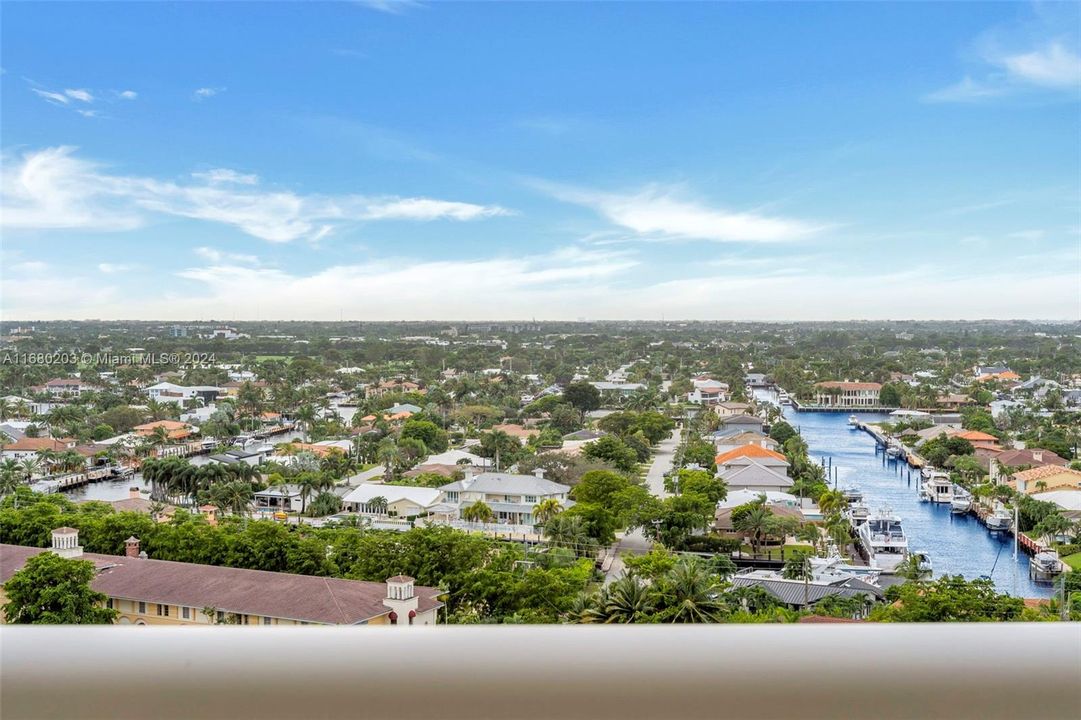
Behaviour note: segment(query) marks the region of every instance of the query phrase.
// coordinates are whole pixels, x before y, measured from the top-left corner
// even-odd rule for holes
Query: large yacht
[[[858,527],[858,536],[868,555],[869,566],[877,569],[886,574],[894,573],[899,565],[908,557],[908,542],[899,517],[888,507],[884,507],[868,517],[867,521]]]
[[[925,494],[928,500],[935,503],[951,503],[955,495],[955,487],[948,473],[942,472],[934,472],[931,477],[924,482],[921,495]]]

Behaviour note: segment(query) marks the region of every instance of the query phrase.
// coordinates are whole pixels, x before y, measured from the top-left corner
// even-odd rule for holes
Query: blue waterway
[[[919,474],[903,462],[884,460],[882,452],[877,452],[875,439],[865,432],[848,428],[847,413],[801,413],[786,407],[784,413],[789,422],[798,429],[809,446],[810,455],[817,460],[832,458],[839,487],[857,486],[862,491],[867,505],[873,511],[887,504],[901,517],[911,549],[925,551],[931,556],[935,576],[959,574],[971,580],[989,574],[999,591],[1022,597],[1045,597],[1051,595],[1051,586],[1035,584],[1028,579],[1029,557],[1022,551],[1013,559],[1013,537],[1006,534],[991,535],[973,515],[952,515],[948,504],[923,503],[918,500]],[[870,413],[855,413],[862,422],[885,421],[889,416]]]

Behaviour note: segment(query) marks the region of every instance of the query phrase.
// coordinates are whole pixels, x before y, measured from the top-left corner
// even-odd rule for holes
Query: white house
[[[194,398],[202,399],[206,403],[212,403],[220,393],[220,388],[213,386],[183,386],[168,382],[161,382],[144,389],[149,398],[160,403],[169,402],[181,404]]]
[[[414,517],[436,511],[439,507],[443,492],[437,488],[392,485],[369,483],[362,483],[343,497],[343,510],[365,515],[403,518]],[[372,504],[373,500],[380,497],[387,501],[385,509]]]
[[[726,401],[728,397],[729,387],[727,383],[708,378],[697,378],[692,381],[693,389],[687,396],[688,402],[709,406],[713,406]]]
[[[567,498],[571,487],[548,480],[543,477],[543,470],[538,468],[533,475],[525,475],[495,472],[486,472],[475,475],[468,468],[464,479],[439,487],[444,495],[442,502],[461,510],[479,501],[489,506],[495,515],[498,523],[535,528],[536,522],[532,514],[534,506],[546,499],[554,499],[566,508],[574,503]]]
[[[850,382],[829,381],[815,384],[815,405],[822,407],[850,408],[875,407],[880,405],[879,394],[883,385],[872,382]]]

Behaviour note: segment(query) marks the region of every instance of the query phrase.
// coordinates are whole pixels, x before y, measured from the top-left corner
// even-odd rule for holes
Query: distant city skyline
[[[361,3],[3,4],[0,62],[2,161],[0,312],[3,319],[306,320],[769,320],[1081,318],[1081,6],[1072,3],[836,4],[486,4]]]

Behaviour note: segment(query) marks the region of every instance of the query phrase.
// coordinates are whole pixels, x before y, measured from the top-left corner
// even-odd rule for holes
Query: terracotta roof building
[[[54,532],[54,546],[63,550],[63,554],[91,561],[97,570],[91,586],[108,597],[107,604],[120,612],[118,624],[210,624],[222,621],[253,625],[277,625],[436,624],[439,589],[415,586],[412,578],[398,576],[383,583],[281,573],[148,559],[139,556],[138,539],[128,539],[126,556],[83,554],[76,540],[61,529]],[[33,556],[48,550],[40,548],[0,544],[0,582],[5,582]],[[207,617],[203,608],[215,608],[216,617]]]

